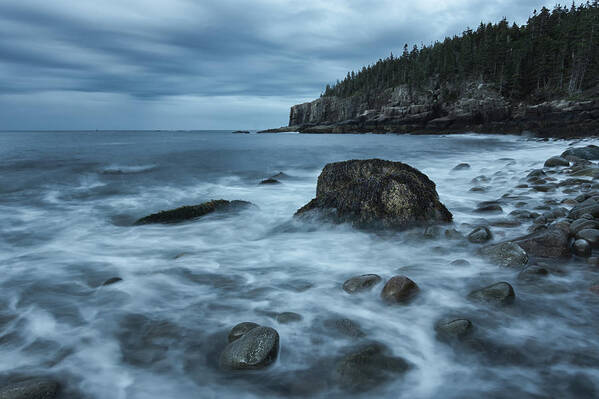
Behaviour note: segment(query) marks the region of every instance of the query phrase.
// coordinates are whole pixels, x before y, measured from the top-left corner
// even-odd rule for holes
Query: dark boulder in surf
[[[198,205],[188,206],[183,206],[175,209],[159,212],[142,218],[136,221],[134,225],[154,224],[158,223],[167,224],[178,223],[194,219],[215,212],[223,212],[241,210],[252,206],[251,202],[235,200],[230,201],[219,199],[221,200],[212,200]]]
[[[47,379],[33,379],[7,385],[0,388],[0,398],[5,399],[51,399],[57,397],[59,389],[59,384],[55,381]]]
[[[296,216],[315,213],[339,223],[350,222],[356,227],[367,228],[375,227],[396,228],[405,228],[416,225],[448,222],[452,221],[452,215],[439,200],[435,185],[428,177],[416,169],[402,163],[375,159],[354,160],[327,164],[318,178],[316,198],[297,211]]]

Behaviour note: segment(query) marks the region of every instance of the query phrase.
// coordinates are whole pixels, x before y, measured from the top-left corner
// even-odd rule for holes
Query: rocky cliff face
[[[502,133],[521,133],[527,131],[544,136],[564,137],[569,136],[584,136],[599,134],[599,100],[575,101],[560,100],[538,104],[514,103],[503,97],[492,87],[483,83],[470,83],[458,86],[433,84],[430,88],[419,90],[411,90],[406,86],[389,89],[381,93],[354,96],[349,98],[323,97],[312,102],[296,105],[291,108],[289,127],[270,131],[283,131],[294,130],[306,133],[346,133],[365,132],[384,133],[388,132],[403,133],[443,133],[472,131],[477,132]]]

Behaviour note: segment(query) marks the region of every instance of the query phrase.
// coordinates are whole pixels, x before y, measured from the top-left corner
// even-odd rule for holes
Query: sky
[[[404,44],[427,44],[478,26],[482,22],[495,22],[505,17],[511,22],[524,23],[534,9],[553,8],[555,1],[529,0],[140,0],[0,0],[0,130],[261,129],[287,125],[290,106],[318,98],[325,85],[392,53],[400,55]]]

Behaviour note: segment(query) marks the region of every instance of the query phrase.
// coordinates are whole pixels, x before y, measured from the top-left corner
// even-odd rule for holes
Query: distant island
[[[290,111],[289,126],[261,131],[265,133],[296,131],[304,133],[446,133],[470,131],[485,133],[514,133],[531,132],[540,136],[565,137],[599,135],[599,0],[569,7],[556,6],[552,11],[544,7],[539,12],[535,10],[525,25],[509,24],[505,18],[496,24],[482,24],[475,30],[467,29],[461,34],[427,46],[409,48],[405,45],[401,56],[391,55],[357,71],[350,71],[343,80],[327,86],[318,100],[293,106]]]

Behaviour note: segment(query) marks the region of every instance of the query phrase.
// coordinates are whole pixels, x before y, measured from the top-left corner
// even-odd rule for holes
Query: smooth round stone
[[[458,259],[451,262],[450,265],[455,266],[469,266],[470,264],[470,262],[464,259]]]
[[[381,293],[381,296],[383,300],[389,303],[407,303],[418,293],[419,289],[416,283],[407,277],[403,276],[394,276],[385,285]]]
[[[570,224],[570,232],[575,235],[582,230],[587,229],[594,229],[599,228],[599,222],[596,221],[592,219],[581,218],[574,221]]]
[[[470,165],[467,163],[460,163],[451,170],[456,171],[464,170],[469,169],[470,169]]]
[[[468,296],[468,298],[474,301],[495,305],[509,305],[513,303],[515,299],[515,293],[512,286],[506,282],[500,282],[471,292]]]
[[[469,335],[473,329],[473,325],[471,321],[467,319],[455,319],[455,320],[439,322],[435,327],[437,334],[437,338],[441,340],[451,340],[462,339]]]
[[[536,280],[542,277],[549,275],[549,271],[546,268],[539,265],[530,265],[520,272],[517,279],[526,280]]]
[[[502,207],[498,204],[494,203],[491,203],[487,204],[479,204],[478,208],[474,210],[474,212],[481,213],[499,213],[503,212],[503,211]]]
[[[544,164],[545,167],[550,167],[569,166],[570,162],[566,159],[560,156],[555,156],[546,160]]]
[[[343,290],[350,294],[353,294],[371,290],[372,288],[382,280],[381,277],[375,274],[367,274],[359,276],[353,277],[344,282],[343,286]]]
[[[583,239],[577,239],[574,243],[572,249],[573,253],[578,256],[586,258],[590,257],[592,253],[592,248],[588,241],[587,241]]]
[[[281,324],[287,324],[300,321],[304,319],[303,318],[300,314],[293,312],[284,312],[277,314],[278,315],[274,318]]]
[[[259,326],[250,330],[239,338],[228,344],[222,352],[219,360],[219,364],[222,369],[233,370],[252,370],[265,368],[271,364],[276,360],[279,349],[279,335],[276,330],[269,327],[263,327]]]
[[[579,231],[576,235],[576,239],[583,239],[587,241],[591,246],[593,248],[599,248],[599,229],[584,229]]]
[[[245,334],[251,330],[259,326],[258,324],[251,322],[242,322],[233,327],[230,332],[228,336],[228,342],[232,342],[240,338]]]
[[[490,230],[485,226],[477,226],[473,231],[469,233],[467,237],[469,242],[473,243],[477,243],[478,244],[486,242],[492,239],[492,234]]]

